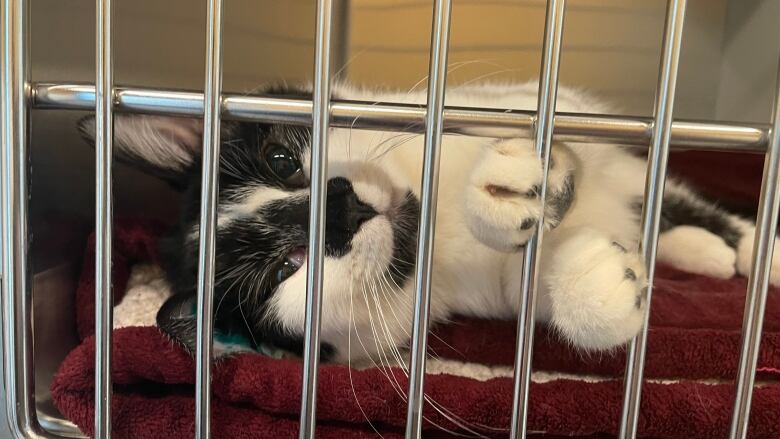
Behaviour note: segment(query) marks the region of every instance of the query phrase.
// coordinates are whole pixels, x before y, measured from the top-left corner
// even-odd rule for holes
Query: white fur
[[[744,276],[749,276],[752,266],[753,250],[755,239],[755,226],[751,225],[743,224],[745,234],[737,246],[737,260],[736,265],[738,273]],[[780,285],[780,239],[775,238],[770,274],[770,283],[775,286]]]
[[[115,147],[120,154],[130,152],[137,156],[144,157],[149,163],[162,169],[181,171],[191,164],[193,155],[200,147],[201,141],[201,121],[183,118],[174,118],[159,116],[148,116],[126,115],[121,118],[122,123],[114,123],[114,141]],[[85,121],[81,128],[85,135],[93,136],[95,131],[95,120],[91,118]]]
[[[736,251],[727,245],[722,238],[704,229],[692,226],[677,226],[662,234],[659,239],[658,257],[674,266],[687,271],[717,278],[730,278],[736,274],[736,263],[737,255]]]
[[[560,224],[548,224],[543,243],[537,318],[551,323],[561,335],[583,349],[605,349],[627,342],[641,327],[645,304],[646,275],[637,252],[639,225],[632,201],[644,194],[645,161],[613,145],[553,144],[554,167],[551,171],[547,187],[560,188],[567,173],[574,172],[576,196],[570,210]],[[526,242],[533,230],[520,229],[524,219],[540,217],[540,200],[524,195],[541,181],[541,166],[529,139],[498,139],[445,135],[442,142],[431,309],[432,320],[441,321],[456,313],[491,318],[514,318],[518,312],[522,255],[517,248]],[[399,204],[406,189],[418,195],[421,180],[423,136],[360,130],[332,129],[329,145],[329,175],[350,178],[359,197],[383,214],[365,224],[354,239],[352,253],[340,259],[326,258],[323,310],[323,340],[337,346],[338,361],[368,355],[385,362],[399,357],[396,347],[405,347],[412,318],[414,281],[399,288],[381,274],[388,264],[393,241],[387,213]],[[698,228],[677,228],[660,240],[659,260],[693,271],[720,277],[733,275],[735,265],[744,274],[736,254],[718,237]],[[519,85],[485,85],[449,90],[446,101],[449,106],[535,109],[537,86],[531,83]],[[303,325],[305,276],[303,269],[280,287],[273,299],[274,315],[290,330],[299,331]],[[380,93],[339,86],[335,92],[342,98],[378,102],[424,103],[424,93]],[[597,100],[564,87],[558,92],[558,111],[606,113],[610,110]],[[491,193],[490,186],[506,189],[499,194]],[[746,241],[740,244],[739,258],[746,252],[740,249],[751,245]],[[630,269],[637,279],[626,276]]]
[[[576,196],[561,224],[549,221],[543,242],[537,316],[577,346],[588,349],[606,349],[626,342],[639,331],[644,313],[645,272],[637,253],[639,234],[638,215],[631,203],[643,195],[646,168],[645,161],[612,144],[588,145],[554,143],[552,154],[555,164],[549,175],[548,188],[561,189],[566,175],[573,171]],[[520,304],[521,245],[529,239],[534,228],[522,230],[523,221],[540,217],[541,203],[526,193],[541,182],[541,165],[529,139],[498,139],[445,135],[442,142],[432,287],[431,318],[439,322],[456,313],[489,318],[515,318]],[[353,239],[351,252],[340,258],[326,257],[323,301],[322,340],[337,348],[337,361],[366,357],[393,364],[405,362],[399,352],[406,344],[412,321],[414,280],[398,286],[386,273],[392,257],[393,229],[403,197],[410,190],[419,197],[422,165],[423,139],[422,135],[334,128],[329,138],[329,177],[347,177],[361,201],[373,206],[380,214],[365,223]],[[742,238],[736,253],[719,237],[696,227],[677,227],[661,238],[658,259],[688,270],[720,277],[747,273],[752,238]],[[449,89],[445,102],[451,106],[535,110],[538,86],[531,83],[516,85],[482,85]],[[278,287],[271,300],[269,313],[285,328],[299,334],[303,329],[305,302],[305,266]],[[271,200],[300,196],[307,191],[288,192],[257,186],[220,209],[220,227],[236,216],[251,214]],[[425,93],[384,93],[339,86],[333,91],[341,98],[373,102],[424,103]],[[569,88],[559,89],[557,111],[568,112],[609,113],[609,109],[600,102]],[[158,156],[155,142],[143,142],[142,148],[152,149],[154,158]],[[734,217],[734,222],[747,231],[753,226]],[[780,284],[780,271],[773,270],[772,283]],[[309,156],[304,157],[304,169],[309,170]],[[686,188],[673,186],[686,197]]]
[[[551,322],[563,335],[582,348],[608,348],[628,341],[639,330],[643,310],[634,306],[642,301],[644,271],[637,255],[622,252],[612,241],[636,250],[638,223],[629,201],[642,193],[645,169],[644,162],[611,145],[558,144],[553,155],[557,162],[548,182],[551,187],[560,186],[567,171],[575,170],[577,195],[571,209],[559,227],[547,232],[544,242],[538,318]],[[530,237],[532,230],[519,230],[524,219],[540,216],[539,199],[523,196],[492,196],[485,188],[491,184],[523,194],[541,181],[541,165],[528,139],[507,140],[447,135],[443,138],[437,215],[431,317],[438,322],[456,313],[497,318],[512,318],[518,312],[521,258],[517,248]],[[413,281],[399,288],[380,275],[387,266],[393,238],[389,227],[376,227],[386,221],[381,215],[365,224],[353,241],[353,252],[340,259],[326,258],[323,310],[323,340],[337,346],[340,360],[367,354],[390,355],[381,353],[406,342],[412,318]],[[342,176],[352,180],[358,196],[381,212],[398,203],[407,189],[420,196],[423,136],[360,130],[332,129],[329,144],[329,176]],[[536,100],[535,84],[515,86],[483,86],[449,91],[447,105],[506,108],[534,109]],[[302,269],[280,287],[273,297],[273,312],[289,329],[299,331],[303,324],[305,274]],[[343,88],[336,91],[340,97],[371,101],[415,103],[424,102],[424,94],[380,94]],[[568,89],[559,91],[559,111],[603,112],[607,109]],[[624,277],[628,267],[639,277],[635,282]]]

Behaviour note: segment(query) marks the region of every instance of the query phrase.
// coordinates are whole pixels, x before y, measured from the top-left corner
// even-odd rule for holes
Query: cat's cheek
[[[326,257],[324,263],[324,278],[322,326],[323,340],[328,341],[333,338],[334,342],[347,332],[351,313],[357,313],[359,321],[362,314],[360,304],[354,304],[350,299],[350,294],[359,294],[364,286],[367,279],[375,278],[387,270],[392,260],[393,250],[393,231],[389,220],[383,216],[377,216],[363,224],[353,237],[350,252],[339,258]],[[269,300],[268,318],[279,324],[287,331],[293,334],[302,334],[305,322],[307,264],[305,262],[296,273],[280,285]]]
[[[305,319],[306,285],[306,277],[307,265],[305,262],[295,274],[278,286],[269,300],[269,309],[266,317],[281,325],[285,330],[295,334],[302,333]]]
[[[394,241],[392,225],[386,216],[378,216],[364,223],[353,237],[350,252],[344,257],[350,261],[352,275],[369,276],[375,276],[385,271],[392,261]]]
[[[268,303],[268,310],[265,318],[281,326],[286,332],[299,335],[303,334],[305,324],[307,263],[304,263],[296,273],[278,286]],[[351,278],[349,264],[344,257],[338,258],[326,257],[323,264],[324,282],[322,297],[323,311],[321,320],[323,336],[327,333],[344,330],[339,326],[348,319],[344,314],[348,308],[344,305],[349,303],[347,298],[351,289],[350,282]]]

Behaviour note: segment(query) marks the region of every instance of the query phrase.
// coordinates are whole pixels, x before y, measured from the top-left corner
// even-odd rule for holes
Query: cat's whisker
[[[499,70],[487,73],[471,79],[458,85],[461,86],[467,86],[471,84],[490,77],[505,73],[516,72],[522,71],[521,69],[515,68],[508,68]]]
[[[333,78],[334,82],[341,80],[340,76],[355,60],[361,56],[366,53],[367,49],[362,49],[352,56],[338,71],[334,73]]]
[[[404,314],[411,315],[413,304],[410,298],[402,294],[393,294],[402,289],[392,277],[387,276],[385,271],[379,274],[380,281],[385,285],[380,290],[386,302],[390,304],[389,308],[392,315],[398,325],[402,330],[407,339],[411,337],[406,324],[402,323],[396,312],[396,308],[403,308]],[[453,347],[447,343],[436,334],[432,332],[429,334],[454,351],[460,353]],[[430,354],[435,358],[439,357],[437,353],[431,348],[429,348]],[[396,290],[394,291],[393,287],[390,283],[391,281],[395,286]],[[392,295],[397,300],[393,303]]]
[[[240,295],[241,294],[239,291],[239,304],[238,306],[240,314],[247,328],[250,336],[252,340],[253,346],[258,346],[258,344],[256,338],[255,338],[253,329],[246,316],[243,309],[243,300],[241,300]]]
[[[390,359],[387,355],[387,350],[381,349],[379,353],[380,357],[384,357],[384,362],[387,366],[387,375],[391,385],[398,390],[397,391],[401,395],[405,395],[404,390],[402,386],[398,381],[395,375],[392,370],[392,363]],[[381,310],[377,309],[378,314],[376,319],[380,321],[380,329],[383,329],[383,334],[386,329],[386,325],[380,316]],[[391,341],[387,339],[387,334],[385,334],[385,340],[389,341],[388,347],[391,352],[394,345]],[[380,345],[382,344],[381,339],[377,333],[376,335],[379,341]],[[375,295],[371,297],[375,299]]]
[[[395,339],[384,315],[381,302],[378,294],[372,294],[373,303],[377,313],[377,318],[389,350],[397,367],[399,367],[408,380],[408,367],[401,354]],[[478,437],[486,437],[475,431],[475,424],[465,420],[448,410],[427,395],[425,395],[426,401],[443,417],[462,429]],[[423,418],[441,430],[446,431],[456,436],[471,437],[471,436],[455,431],[449,430],[425,417]],[[376,292],[376,287],[382,288],[382,283],[372,283],[371,288]],[[382,279],[381,272],[379,277],[375,272],[370,278],[376,280]],[[387,364],[390,365],[390,359],[385,357]],[[399,387],[400,383],[393,379]],[[382,291],[386,298],[386,293]],[[393,308],[391,305],[391,312]]]
[[[400,133],[381,142],[371,149],[367,161],[373,162],[377,161],[388,152],[396,147],[400,146],[399,143],[395,143],[381,152],[377,154],[379,147],[391,141],[401,138],[400,142],[406,143],[406,139],[411,139],[420,135],[413,133]]]
[[[384,329],[385,340],[388,342],[388,348],[391,354],[393,354],[396,365],[400,368],[405,377],[408,379],[408,368],[404,362],[390,331],[385,321],[380,307],[376,300],[376,295],[372,295],[375,301],[375,305],[377,309],[377,318],[380,322],[380,328]],[[436,405],[434,401],[432,407],[444,417],[454,424],[469,431],[468,427],[464,425],[456,419],[443,412]],[[441,430],[456,436],[467,436],[460,433],[446,428],[423,415],[423,417],[427,422]],[[392,375],[391,386],[399,388],[402,393],[403,389],[396,379],[389,367],[391,363],[389,357],[384,356],[385,361],[388,366],[388,374]],[[432,400],[426,396],[426,400],[431,404]]]
[[[371,290],[368,295],[364,287],[363,292],[369,317],[372,333],[374,337],[377,348],[377,353],[380,359],[380,363],[384,364],[388,369],[388,373],[392,375],[392,371],[389,370],[391,364],[382,343],[382,339],[373,318],[373,314],[371,310],[372,304],[369,300],[369,295],[375,302],[376,298],[375,282],[370,282],[374,279],[369,279],[369,287]],[[383,321],[379,314],[380,310],[378,308],[377,320],[379,324],[379,329],[383,329],[382,327]],[[394,375],[393,378],[395,382]]]
[[[415,139],[419,135],[413,134],[406,138],[400,140],[396,143],[388,147],[383,151],[379,154],[372,158],[371,161],[378,161],[382,159],[387,154],[393,150]]]
[[[390,311],[399,327],[403,330],[406,339],[411,337],[406,325],[401,322],[395,309],[403,306],[403,310],[407,315],[411,315],[413,304],[410,297],[408,301],[406,295],[394,293],[402,289],[391,276],[387,276],[385,271],[380,274],[380,280],[386,285],[381,290],[386,302],[390,303]],[[463,356],[464,355],[432,331],[428,334],[438,340],[453,351]],[[438,354],[431,348],[429,348],[430,354],[435,358],[439,358]],[[396,301],[393,305],[391,295],[395,295]],[[400,301],[400,306],[397,305]]]
[[[349,290],[350,306],[349,319],[347,333],[347,363],[348,376],[354,399],[363,417],[372,429],[379,437],[384,438],[384,437],[374,425],[365,412],[359,400],[354,384],[352,373],[352,341],[351,343],[352,326],[354,325],[357,334],[357,327],[354,318],[353,298],[354,286],[354,279],[353,272],[350,270],[350,279]]]
[[[366,353],[368,358],[376,369],[380,370],[396,393],[404,402],[406,398],[403,388],[397,381],[394,374],[389,370],[389,362],[387,368],[386,368],[380,353],[379,359],[381,366],[376,362],[373,356],[367,350],[360,336],[360,332],[355,325],[355,333],[358,340]],[[362,291],[365,298],[365,284],[363,283]],[[368,310],[370,316],[370,307]],[[367,300],[365,305],[368,305]]]
[[[456,415],[437,402],[430,395],[425,395],[426,401],[438,412],[444,417],[454,424],[478,437],[483,437],[485,436],[473,430],[479,428],[486,430],[505,431],[505,429],[491,427],[468,421]],[[404,374],[408,379],[408,367],[398,347],[399,345],[393,336],[381,308],[381,302],[375,299],[374,303],[377,309],[379,319],[384,329],[385,339],[398,367],[402,369]],[[378,270],[372,278],[384,281],[388,288],[392,291],[390,284],[383,272]],[[387,292],[382,288],[381,292],[387,298]],[[390,305],[391,312],[394,313],[395,306]],[[397,295],[400,300],[405,297],[401,295]],[[434,352],[433,355],[429,354],[433,358],[437,358]],[[467,436],[456,432],[452,434]],[[430,334],[440,340],[435,334]],[[399,322],[399,326],[406,327]],[[379,284],[380,288],[383,285]]]
[[[480,63],[484,63],[490,65],[494,65],[496,64],[490,64],[485,61],[477,60],[469,60],[467,61],[453,62],[448,64],[447,73],[448,76],[462,68],[469,65]],[[426,83],[429,75],[425,75],[418,81],[406,92],[407,96],[408,96],[417,91],[417,88]],[[505,67],[500,65],[496,65],[498,67]]]

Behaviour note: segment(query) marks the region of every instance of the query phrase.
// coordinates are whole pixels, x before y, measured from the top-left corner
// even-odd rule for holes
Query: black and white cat
[[[325,272],[322,325],[322,358],[338,362],[398,353],[408,342],[413,310],[413,272],[424,137],[415,134],[332,128],[329,145]],[[306,253],[309,193],[310,128],[225,121],[223,125],[220,167],[216,291],[216,325],[221,333],[243,335],[256,347],[301,353],[304,321]],[[552,149],[537,319],[551,323],[572,344],[585,349],[606,349],[624,343],[637,333],[642,322],[646,276],[637,250],[646,161],[617,146],[555,142]],[[443,138],[435,248],[431,318],[435,323],[456,314],[502,319],[513,319],[519,307],[521,247],[528,240],[541,213],[538,191],[543,170],[530,140],[485,138],[448,135]],[[162,243],[166,274],[175,294],[158,313],[158,325],[189,348],[194,348],[195,327],[191,315],[195,304],[202,127],[201,120],[154,116],[117,115],[115,121],[115,155],[169,181],[183,192],[180,224]],[[675,180],[667,182],[658,259],[691,272],[726,278],[749,271],[754,225],[714,206]],[[484,85],[449,89],[447,105],[501,108],[535,109],[537,85],[532,83],[516,85]],[[366,91],[342,85],[334,87],[334,98],[379,102],[424,103],[425,94]],[[608,113],[604,103],[563,87],[558,92],[558,111]],[[94,117],[88,117],[79,126],[85,136],[94,137]],[[780,270],[773,269],[771,283],[780,285]]]

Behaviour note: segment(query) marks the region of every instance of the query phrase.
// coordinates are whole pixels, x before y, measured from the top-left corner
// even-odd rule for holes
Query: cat
[[[332,128],[329,143],[321,356],[324,361],[346,362],[398,353],[408,344],[413,312],[414,271],[424,139],[420,134]],[[215,327],[220,334],[247,340],[252,350],[300,355],[303,345],[311,128],[301,126],[222,121],[215,282]],[[640,331],[645,311],[647,276],[637,249],[647,161],[624,147],[608,144],[582,144],[553,141],[544,218],[545,233],[541,252],[537,320],[549,323],[560,336],[582,350],[605,350],[626,343]],[[442,145],[430,313],[432,322],[442,322],[455,314],[494,319],[515,319],[520,303],[522,251],[542,213],[539,195],[543,167],[529,139],[444,135]],[[116,158],[164,179],[183,193],[179,224],[160,242],[165,272],[174,294],[159,311],[157,321],[162,330],[191,350],[195,350],[195,308],[201,168],[202,120],[176,117],[116,114],[114,124]],[[675,179],[667,180],[657,259],[686,271],[722,278],[746,274],[750,268],[754,223],[723,210]],[[491,108],[536,109],[537,85],[533,82],[517,84],[484,84],[449,88],[446,105]],[[425,93],[366,90],[345,84],[334,84],[332,98],[374,102],[425,103]],[[611,110],[604,102],[575,89],[559,88],[557,111],[607,114]],[[269,87],[264,93],[272,96],[310,98],[309,87]],[[80,120],[80,132],[92,142],[94,135],[94,115]],[[771,282],[780,285],[779,258],[775,257]]]

